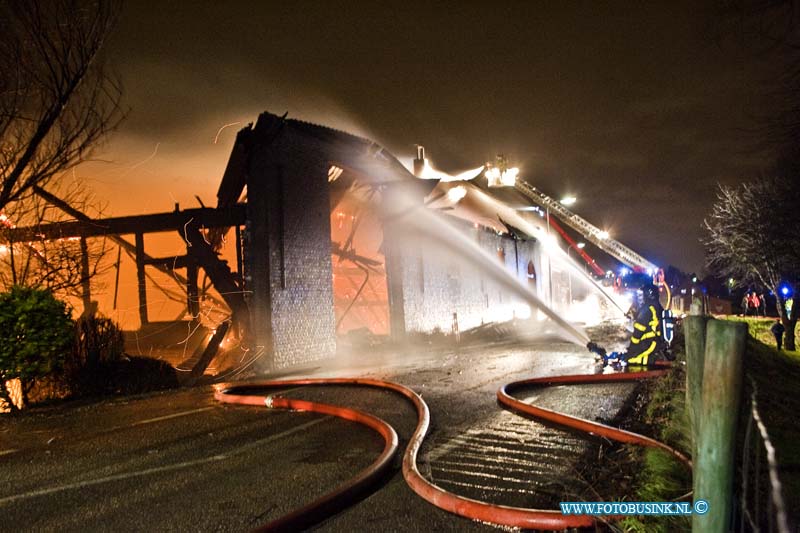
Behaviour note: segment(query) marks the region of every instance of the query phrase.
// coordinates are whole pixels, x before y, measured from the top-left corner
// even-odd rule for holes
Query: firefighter
[[[602,357],[604,366],[610,364],[615,367],[623,368],[629,365],[635,365],[648,366],[654,364],[656,352],[664,348],[664,342],[662,336],[661,320],[663,309],[659,301],[659,292],[657,286],[650,284],[646,284],[641,287],[642,301],[633,324],[633,330],[627,350],[623,352],[613,352],[608,354],[594,343],[589,343],[588,348]]]

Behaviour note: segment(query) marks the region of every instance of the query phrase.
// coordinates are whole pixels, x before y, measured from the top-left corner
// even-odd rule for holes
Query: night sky
[[[702,269],[701,225],[718,182],[731,183],[755,176],[769,159],[759,150],[754,118],[765,112],[765,82],[778,67],[748,53],[733,39],[718,43],[713,2],[455,2],[433,6],[412,3],[258,2],[152,2],[129,1],[108,47],[108,62],[121,75],[129,117],[97,156],[100,160],[81,169],[113,215],[171,210],[176,200],[184,207],[196,207],[195,193],[211,206],[237,130],[265,110],[346,130],[378,141],[402,160],[411,158],[416,143],[424,145],[434,167],[453,173],[480,165],[502,152],[521,170],[521,176],[555,198],[570,193],[580,199],[573,209],[656,263],[693,271]]]

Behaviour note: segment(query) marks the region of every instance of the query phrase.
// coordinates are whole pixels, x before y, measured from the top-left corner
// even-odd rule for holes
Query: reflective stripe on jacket
[[[633,325],[634,330],[630,340],[631,345],[628,351],[631,355],[627,360],[629,364],[647,365],[649,361],[649,356],[656,350],[661,333],[659,325],[659,313],[654,305],[650,305],[638,313]]]

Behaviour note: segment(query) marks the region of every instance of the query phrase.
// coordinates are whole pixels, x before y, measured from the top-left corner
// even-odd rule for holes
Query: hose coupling
[[[268,409],[272,409],[274,405],[273,406],[273,401],[274,399],[272,395],[269,395],[264,398],[264,401],[265,405]]]
[[[590,352],[592,352],[601,357],[605,357],[607,353],[606,354],[606,350],[594,342],[589,342],[586,347],[587,347]]]

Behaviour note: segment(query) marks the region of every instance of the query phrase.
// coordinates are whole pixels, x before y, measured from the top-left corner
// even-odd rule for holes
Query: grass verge
[[[685,405],[685,380],[684,367],[680,362],[683,358],[683,354],[679,353],[677,362],[667,376],[649,383],[644,393],[649,399],[645,412],[645,424],[652,429],[654,437],[689,456],[690,446],[690,427]],[[692,485],[692,475],[689,468],[671,455],[661,450],[652,448],[631,447],[639,457],[640,470],[637,476],[631,501],[690,501],[689,493]],[[692,518],[684,516],[632,516],[624,519],[616,526],[623,531],[632,532],[661,532],[690,531]]]
[[[796,423],[800,409],[800,355],[798,351],[776,351],[774,340],[768,329],[774,320],[736,318],[736,320],[748,322],[749,335],[745,360],[745,380],[746,396],[743,402],[745,408],[749,407],[749,398],[752,384],[756,386],[756,398],[759,412],[767,429],[770,439],[775,447],[779,478],[782,484],[782,493],[790,520],[794,524],[800,523],[800,462],[800,426]]]
[[[796,421],[800,410],[800,352],[777,351],[769,329],[775,319],[730,317],[731,320],[746,322],[749,330],[745,359],[745,396],[742,403],[742,410],[749,409],[752,384],[756,387],[758,408],[776,450],[783,495],[791,524],[800,523],[800,429]],[[651,428],[651,435],[688,454],[690,448],[690,427],[685,404],[685,376],[683,364],[676,364],[668,377],[647,384],[644,395],[648,400],[644,415],[644,426]],[[639,501],[671,501],[689,493],[692,485],[691,473],[681,463],[659,450],[632,448],[629,453],[638,455],[640,469],[636,477],[632,497],[627,499]],[[616,525],[621,531],[644,532],[690,531],[691,517],[653,517],[629,517]],[[679,361],[684,360],[683,339],[676,339],[675,344]],[[740,428],[738,440],[742,440],[744,428]]]

